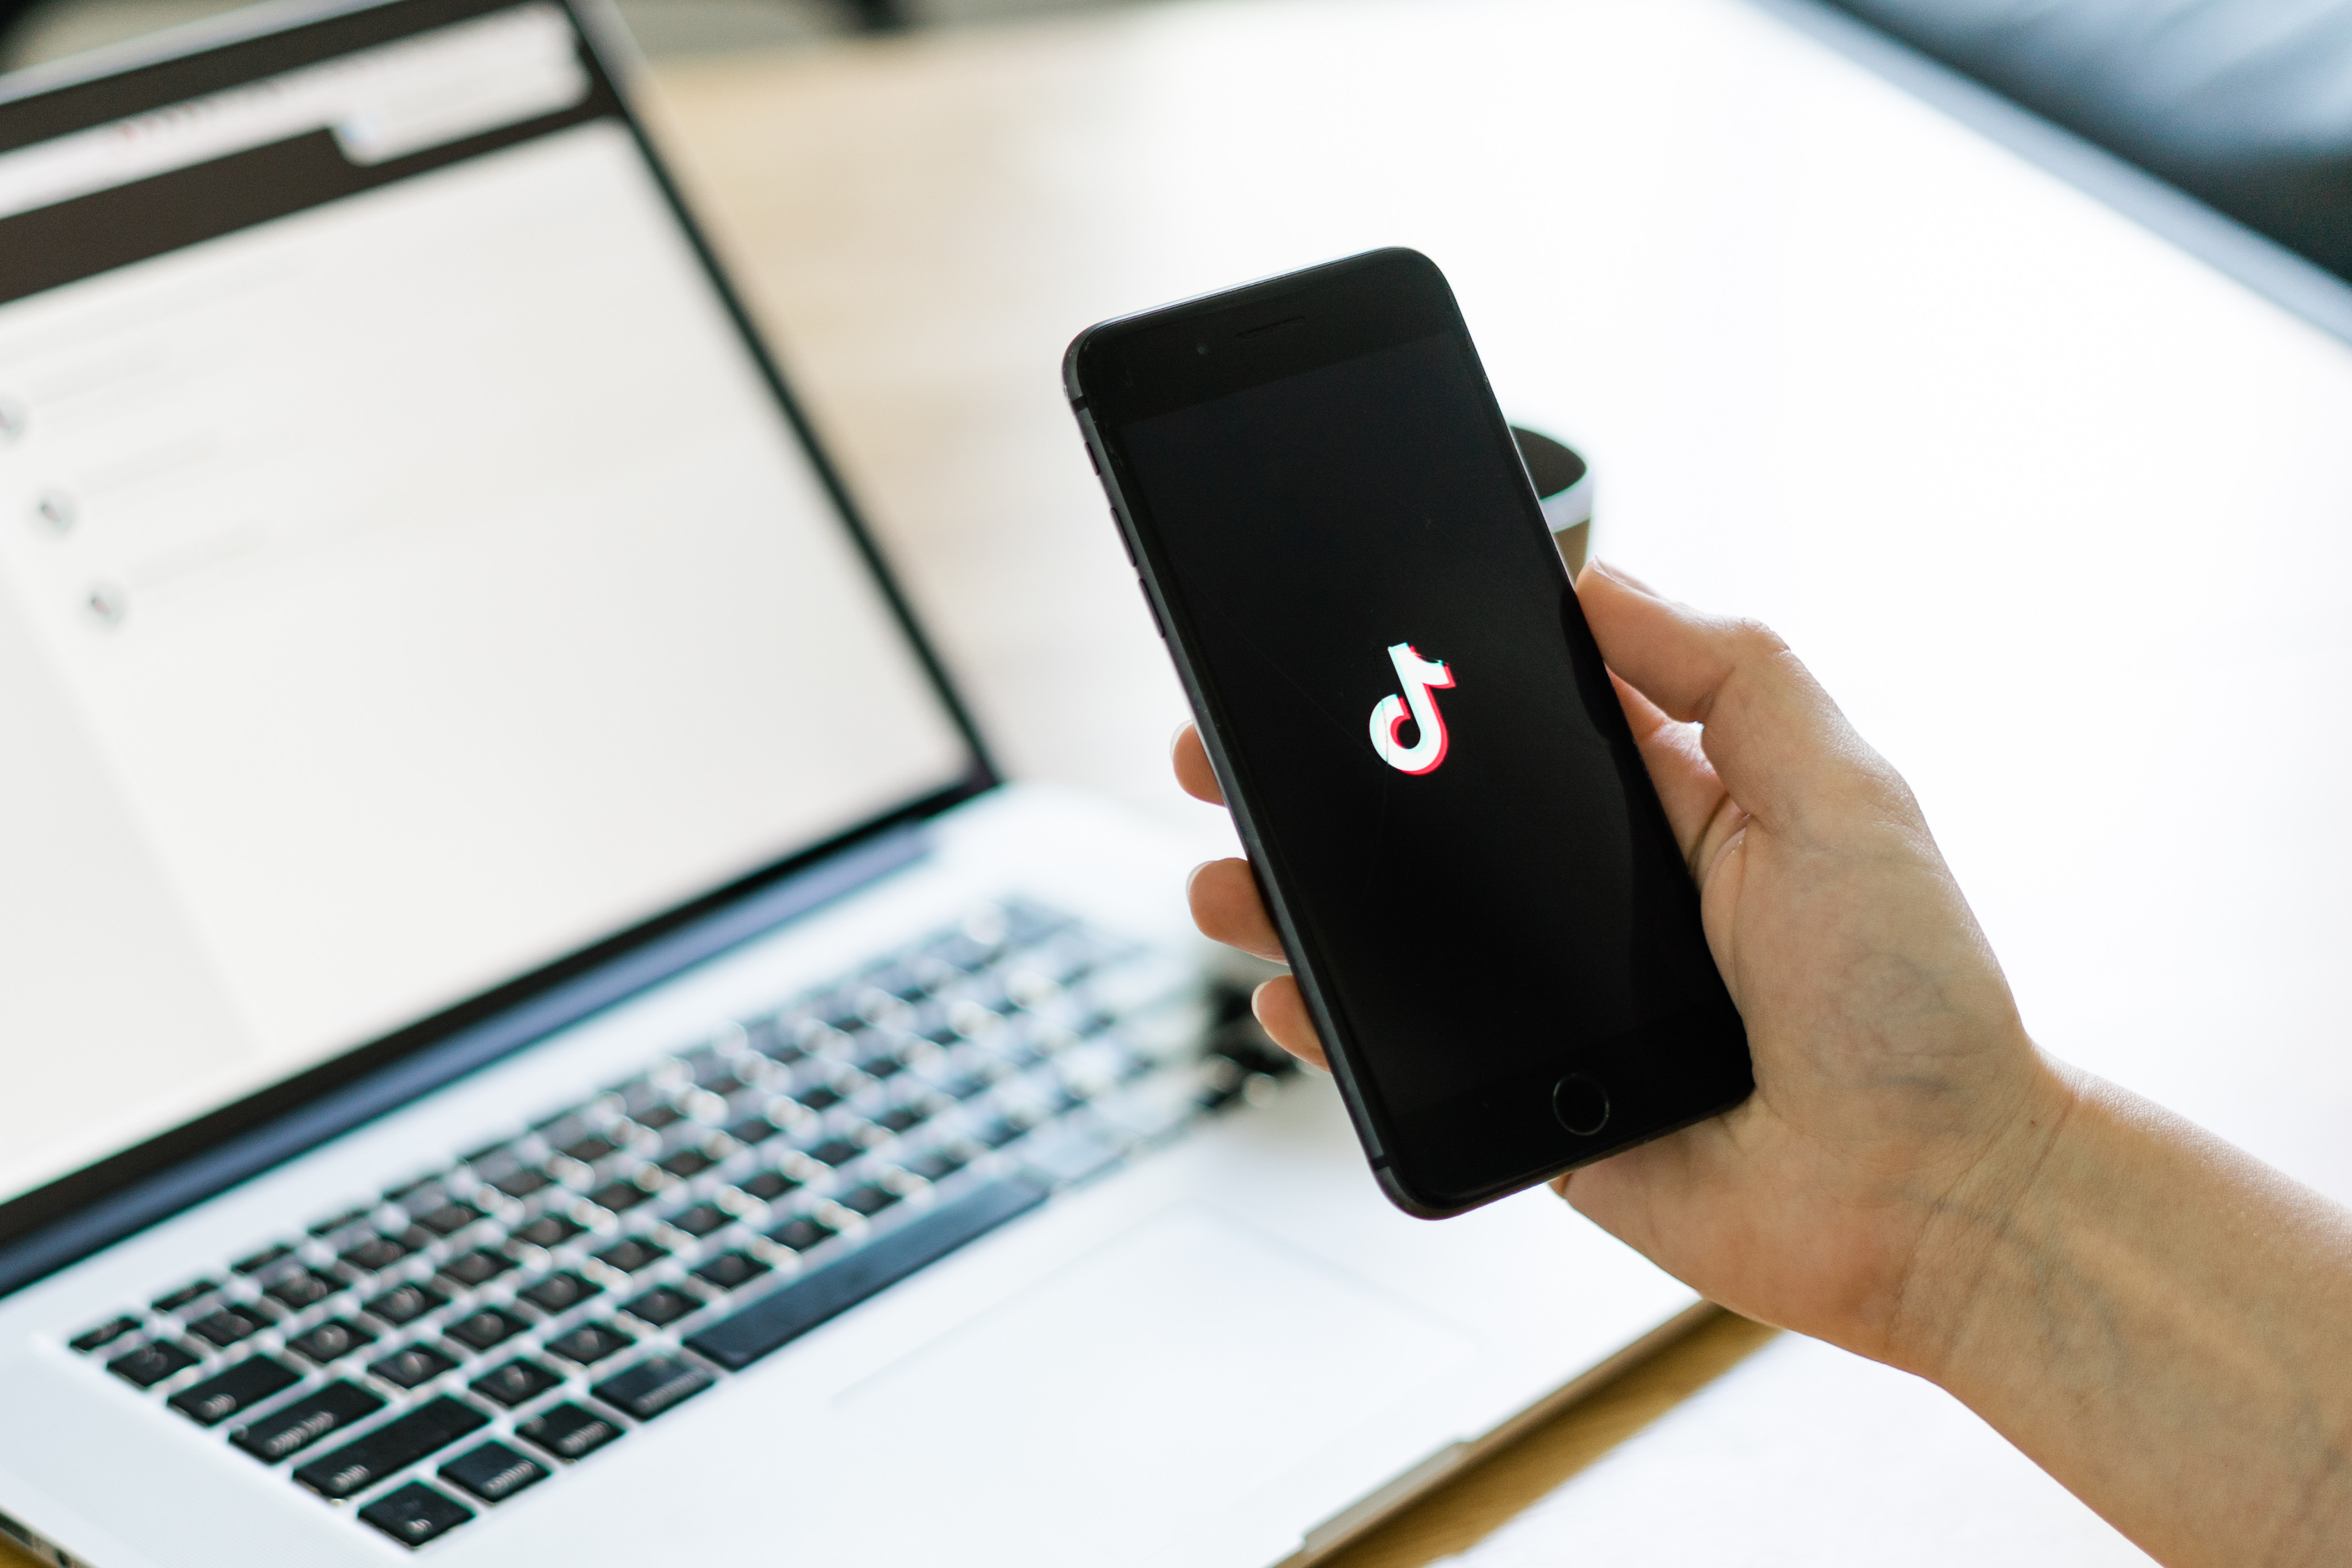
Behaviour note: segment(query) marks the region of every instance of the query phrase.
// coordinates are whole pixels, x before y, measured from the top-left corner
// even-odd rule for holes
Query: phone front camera
[[[1208,345],[1204,342],[1201,342],[1196,345],[1196,352],[1199,355],[1205,356],[1209,351]]]

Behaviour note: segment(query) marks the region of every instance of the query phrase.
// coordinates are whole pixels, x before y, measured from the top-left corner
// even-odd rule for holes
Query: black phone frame
[[[1475,1110],[1465,1102],[1409,1111],[1389,1105],[1352,1042],[1344,1010],[1295,910],[1302,901],[1254,809],[1247,769],[1226,742],[1223,707],[1193,655],[1201,631],[1181,596],[1115,432],[1122,426],[1440,333],[1454,341],[1479,385],[1497,457],[1525,476],[1524,460],[1486,377],[1451,286],[1429,258],[1407,247],[1384,247],[1098,323],[1077,335],[1064,356],[1065,388],[1130,561],[1194,711],[1202,739],[1358,1135],[1382,1190],[1401,1210],[1421,1218],[1446,1218],[1700,1121],[1743,1101],[1755,1087],[1743,1023],[1727,999],[1673,1016],[1610,1043],[1612,1066],[1635,1077],[1634,1115],[1586,1136],[1571,1132],[1552,1107],[1549,1068],[1538,1105],[1524,1097],[1532,1083],[1479,1094],[1474,1113],[1492,1120],[1502,1168],[1464,1180],[1405,1157],[1430,1119]],[[1559,577],[1565,631],[1592,668],[1602,668],[1530,481],[1524,485],[1526,526],[1546,542],[1542,554]],[[1656,1080],[1659,1047],[1708,1069],[1702,1093],[1678,1096]],[[1649,804],[1662,825],[1664,810],[1652,792]]]

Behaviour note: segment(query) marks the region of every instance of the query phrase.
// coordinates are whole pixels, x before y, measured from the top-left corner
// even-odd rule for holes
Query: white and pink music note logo
[[[1432,694],[1435,689],[1452,689],[1455,682],[1447,664],[1423,659],[1409,643],[1390,645],[1388,651],[1404,694],[1386,696],[1373,708],[1369,730],[1373,747],[1384,762],[1402,772],[1415,775],[1432,773],[1445,760],[1449,744],[1447,729]],[[1397,733],[1409,716],[1418,725],[1418,739],[1409,747],[1400,742]]]

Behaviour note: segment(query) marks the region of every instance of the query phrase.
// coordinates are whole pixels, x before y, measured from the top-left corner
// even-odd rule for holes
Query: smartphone
[[[1391,247],[1092,326],[1065,359],[1066,388],[1369,1161],[1392,1202],[1424,1218],[1454,1215],[1735,1106],[1753,1089],[1745,1031],[1704,940],[1696,889],[1447,282],[1425,256]]]

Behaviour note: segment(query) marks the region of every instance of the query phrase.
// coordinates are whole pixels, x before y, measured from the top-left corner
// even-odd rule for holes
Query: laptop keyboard
[[[403,1544],[418,1548],[585,1459],[908,1275],[1177,1129],[1278,1065],[1240,1032],[1211,1035],[1217,1017],[1196,971],[1036,903],[1009,900],[761,1015],[731,1021],[606,1091],[373,1197],[359,1197],[75,1336],[70,1346],[184,1418]]]

